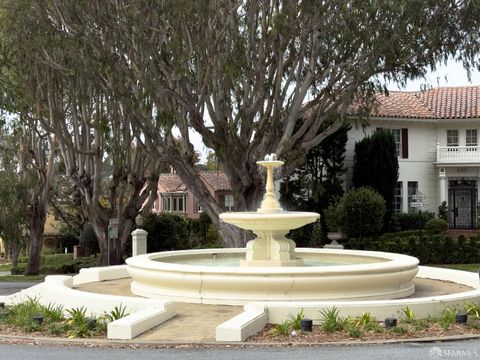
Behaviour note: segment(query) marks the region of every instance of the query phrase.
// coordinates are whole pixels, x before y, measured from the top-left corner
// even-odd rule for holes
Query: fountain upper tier
[[[319,218],[319,214],[312,212],[287,212],[283,211],[275,197],[275,192],[273,178],[273,169],[283,166],[283,162],[276,160],[275,154],[271,154],[266,156],[264,161],[258,161],[257,164],[266,168],[267,172],[266,187],[266,191],[260,207],[256,212],[240,212],[224,213],[220,214],[220,219],[227,223],[234,225],[240,228],[253,231],[257,236],[257,238],[248,242],[247,245],[246,260],[239,261],[241,266],[299,266],[303,265],[302,259],[297,259],[295,251],[295,242],[284,237],[289,230],[297,228],[313,222]]]

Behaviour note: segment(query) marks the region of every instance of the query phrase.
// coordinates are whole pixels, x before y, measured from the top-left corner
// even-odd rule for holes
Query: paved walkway
[[[150,330],[135,338],[136,340],[143,341],[155,340],[179,342],[196,342],[215,341],[215,330],[217,326],[224,322],[241,313],[243,310],[243,306],[206,305],[202,304],[191,304],[178,302],[176,305],[177,315],[166,322]],[[131,279],[120,279],[118,280],[105,281],[80,285],[74,288],[79,290],[105,294],[131,296],[137,296],[130,292],[130,285]]]

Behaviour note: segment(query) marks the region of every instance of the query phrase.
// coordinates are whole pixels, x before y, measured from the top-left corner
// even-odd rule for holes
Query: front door
[[[476,180],[449,180],[449,198],[450,220],[450,227],[454,229],[471,229],[476,228],[477,222],[477,187]]]

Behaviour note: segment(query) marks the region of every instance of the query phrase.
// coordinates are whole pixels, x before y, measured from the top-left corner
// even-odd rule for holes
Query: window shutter
[[[402,158],[407,159],[409,154],[408,153],[408,129],[406,128],[402,128]]]

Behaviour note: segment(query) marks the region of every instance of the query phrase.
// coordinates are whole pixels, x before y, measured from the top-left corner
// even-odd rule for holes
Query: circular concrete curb
[[[458,335],[442,337],[409,338],[401,339],[367,340],[326,342],[318,343],[288,342],[269,343],[255,342],[180,342],[150,341],[91,339],[74,339],[50,337],[16,336],[4,335],[0,335],[0,344],[30,344],[44,346],[72,346],[118,348],[184,348],[188,347],[195,348],[232,348],[255,347],[319,347],[360,346],[364,345],[373,346],[412,343],[437,343],[474,340],[480,339],[480,334],[475,335]]]

